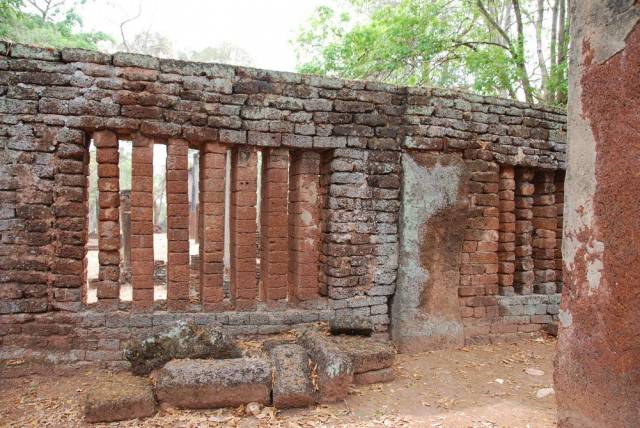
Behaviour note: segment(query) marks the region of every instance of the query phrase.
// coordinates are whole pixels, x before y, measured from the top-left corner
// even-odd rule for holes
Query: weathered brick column
[[[224,296],[223,286],[224,262],[224,220],[226,147],[220,144],[210,143],[202,145],[200,159],[200,203],[199,226],[201,233],[199,241],[201,266],[200,275],[200,293],[203,309],[208,310],[220,309]]]
[[[154,140],[138,133],[133,139],[132,162],[131,220],[131,266],[133,297],[133,309],[144,311],[153,309],[154,281],[153,277],[154,269],[153,226],[153,148]]]
[[[290,295],[300,300],[306,300],[319,296],[318,276],[319,268],[320,223],[321,213],[319,191],[320,153],[309,151],[297,151],[292,153],[289,171],[289,216],[289,248],[290,252],[289,267],[289,279]]]
[[[167,301],[169,310],[185,310],[189,302],[189,286],[190,278],[189,255],[189,212],[188,189],[188,142],[183,139],[169,139],[167,146],[166,181],[167,203],[167,239],[168,243],[167,278]]]
[[[571,5],[571,47],[568,119],[568,164],[565,193],[565,223],[563,247],[565,278],[560,314],[560,327],[555,377],[560,427],[636,427],[640,419],[640,342],[637,335],[640,330],[640,266],[639,262],[640,224],[638,215],[640,140],[638,129],[640,89],[640,4],[634,0],[612,1],[582,0]]]
[[[516,190],[515,194],[516,234],[515,240],[516,244],[515,252],[516,258],[516,262],[514,278],[514,288],[517,293],[522,294],[532,294],[534,282],[532,238],[533,196],[536,187],[531,182],[534,176],[534,171],[527,168],[518,168],[516,171]]]
[[[515,251],[515,231],[516,227],[515,204],[515,171],[513,166],[506,165],[501,167],[500,171],[499,192],[499,206],[500,210],[499,219],[499,242],[498,247],[499,269],[499,278],[500,294],[505,295],[510,295],[514,294]]]
[[[562,250],[563,221],[564,199],[564,180],[565,176],[564,171],[556,171],[555,178],[555,189],[556,221],[556,244],[554,250],[555,269],[556,279],[556,292],[562,292],[563,282],[563,273]]]
[[[256,258],[257,254],[257,226],[256,222],[257,182],[257,154],[254,147],[238,147],[233,154],[232,167],[230,230],[231,228],[231,294],[234,299],[235,307],[239,310],[255,308],[258,295],[257,272]]]
[[[498,263],[499,215],[499,175],[498,164],[481,160],[475,160],[469,163],[471,174],[469,185],[471,196],[471,208],[468,219],[460,266],[460,286],[458,291],[462,302],[465,306],[461,311],[464,318],[484,318],[496,316],[497,310],[494,296],[498,291],[498,277],[499,267]]]
[[[41,214],[25,220],[26,232],[26,242],[38,250],[33,252],[41,257],[51,251],[42,245],[54,243],[56,262],[51,266],[53,294],[50,304],[56,311],[78,311],[82,309],[83,289],[86,281],[85,248],[88,225],[88,197],[87,178],[89,159],[89,154],[86,148],[86,137],[84,132],[61,127],[56,134],[58,162],[53,182],[50,181],[49,168],[36,169],[39,180],[31,182],[32,190],[23,189],[18,192],[16,201],[36,205]],[[19,272],[17,279],[29,279],[31,289],[28,295],[32,298],[37,298],[47,294],[41,286],[47,281],[39,275],[47,273],[31,271],[27,275]],[[51,224],[50,211],[43,210],[41,204],[54,194],[53,211],[55,218],[55,224]],[[9,206],[12,200],[0,185],[0,212],[6,213],[6,202]],[[49,154],[39,153],[40,162],[48,165],[53,163]],[[44,228],[54,226],[59,230],[57,234],[48,233]],[[12,275],[2,274],[3,280],[13,280]],[[12,254],[20,260],[24,260],[22,255]],[[17,228],[12,225],[10,233],[14,233]],[[1,167],[0,177],[4,176]],[[38,299],[28,299],[34,302]],[[104,271],[111,270],[105,267]]]
[[[116,306],[119,298],[120,233],[119,210],[120,203],[119,184],[119,164],[118,139],[115,133],[108,131],[97,131],[93,136],[96,149],[96,155],[98,167],[98,186],[99,196],[98,227],[99,249],[99,281],[97,285],[97,294],[98,300],[102,306]]]
[[[288,172],[289,154],[286,149],[272,149],[263,152],[263,171],[261,217],[262,226],[261,231],[261,264],[262,300],[273,301],[286,299],[288,291],[289,246],[288,213]]]
[[[557,212],[555,204],[555,187],[553,171],[539,171],[534,179],[535,191],[533,202],[533,217],[532,221],[533,231],[533,238],[532,243],[534,263],[534,273],[535,277],[534,292],[538,294],[552,294],[556,293],[555,274],[555,253],[557,218]]]

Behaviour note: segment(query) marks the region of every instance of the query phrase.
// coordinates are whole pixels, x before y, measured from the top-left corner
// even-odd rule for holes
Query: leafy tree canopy
[[[101,32],[82,32],[82,22],[76,11],[78,6],[87,0],[72,1],[66,0],[27,0],[26,4],[24,0],[0,0],[0,38],[11,42],[56,48],[73,47],[97,50],[98,41],[112,41],[111,37]]]
[[[394,84],[466,88],[479,93],[553,104],[566,104],[566,60],[567,38],[566,0],[338,0],[337,6],[324,5],[318,8],[293,42],[297,50],[300,72],[335,76],[347,78],[380,80]]]

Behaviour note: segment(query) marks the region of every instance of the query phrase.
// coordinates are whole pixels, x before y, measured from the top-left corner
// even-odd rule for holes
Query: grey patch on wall
[[[462,345],[464,338],[457,295],[459,257],[465,228],[468,203],[462,191],[465,187],[465,162],[457,155],[416,154],[430,166],[421,166],[412,155],[404,153],[402,158],[403,178],[402,206],[400,218],[400,261],[397,286],[392,305],[392,337],[401,352],[413,352]],[[424,242],[426,238],[438,242]]]

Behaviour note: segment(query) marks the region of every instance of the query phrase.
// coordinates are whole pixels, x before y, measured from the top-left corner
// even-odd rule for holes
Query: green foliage
[[[77,7],[84,2],[64,2],[55,8],[40,15],[24,11],[24,4],[22,0],[0,0],[0,38],[11,42],[28,44],[32,45],[57,48],[72,47],[97,50],[97,43],[101,41],[112,41],[111,37],[101,32],[82,32],[82,22],[76,11]],[[69,4],[64,8],[65,3]]]
[[[296,48],[300,72],[358,79],[369,79],[410,86],[425,85],[468,89],[481,94],[540,100],[548,92],[533,84],[541,84],[540,79],[527,70],[536,68],[527,63],[533,61],[533,56],[526,48],[526,37],[533,23],[534,1],[520,0],[517,11],[513,8],[511,0],[488,0],[484,2],[472,0],[343,0],[339,7],[321,6],[301,29],[293,43]],[[554,95],[566,86],[566,61],[551,68],[548,91]],[[528,26],[522,33],[516,32],[515,15]]]

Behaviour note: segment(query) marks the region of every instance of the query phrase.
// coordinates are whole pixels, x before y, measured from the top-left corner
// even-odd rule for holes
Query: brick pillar
[[[135,135],[133,139],[132,164],[131,218],[131,266],[133,297],[133,309],[143,311],[151,310],[153,305],[154,269],[153,234],[153,148],[154,140],[142,135]]]
[[[556,171],[555,180],[555,194],[556,216],[557,219],[556,224],[556,243],[554,253],[556,280],[556,291],[561,293],[563,285],[562,247],[563,221],[564,199],[564,181],[565,175],[564,171]]]
[[[99,280],[97,284],[97,292],[98,300],[102,305],[115,306],[119,298],[120,233],[119,210],[120,203],[119,186],[119,157],[117,136],[112,131],[98,131],[93,136],[96,149],[96,155],[98,167],[98,180],[99,200],[98,223],[99,255]]]
[[[320,163],[321,159],[320,153],[308,151],[298,151],[291,154],[289,173],[289,237],[289,278],[290,296],[300,300],[306,300],[314,298],[320,295],[318,282],[319,266],[320,227],[321,212],[319,186]]]
[[[534,263],[534,292],[540,294],[552,294],[556,292],[555,275],[555,255],[557,216],[555,201],[554,171],[541,171],[534,177],[535,192],[533,200],[533,217],[532,221],[533,231],[533,238],[532,243]]]
[[[41,164],[56,165],[54,180],[24,180],[31,188],[0,191],[0,212],[7,206],[20,210],[21,204],[39,204],[43,201],[39,198],[53,196],[53,203],[50,210],[46,208],[42,211],[42,216],[23,218],[25,230],[33,233],[27,233],[29,247],[20,246],[31,256],[46,258],[52,253],[55,257],[49,273],[44,270],[37,272],[32,271],[28,273],[28,279],[19,272],[15,272],[14,280],[29,282],[29,297],[36,312],[47,308],[46,296],[48,287],[51,307],[58,311],[82,311],[83,290],[86,280],[86,249],[88,222],[88,196],[87,175],[89,168],[89,153],[86,149],[86,139],[83,131],[66,129],[57,133],[57,165],[52,154],[41,152],[38,156],[38,164],[31,164],[32,172],[39,176]],[[28,263],[24,264],[25,254],[16,248],[6,247],[3,252],[5,261],[12,258],[28,269],[33,269]],[[15,226],[5,230],[1,239],[4,245],[7,238],[20,236]],[[11,168],[11,162],[5,162],[0,168],[0,176],[7,180],[3,167]],[[9,280],[11,274],[6,271],[0,275],[5,281]],[[49,132],[45,132],[41,139],[47,140],[52,136]],[[39,232],[43,227],[47,228],[47,232]],[[19,168],[20,174],[27,172]],[[32,144],[38,144],[37,139]]]
[[[214,310],[221,309],[221,304],[224,298],[223,283],[224,260],[224,215],[225,185],[226,146],[214,143],[204,144],[201,150],[200,161],[200,169],[199,228],[201,235],[199,239],[201,265],[200,266],[200,293],[203,310]]]
[[[261,280],[262,284],[261,293],[261,299],[265,301],[274,301],[286,299],[288,291],[288,273],[289,255],[288,248],[289,242],[287,205],[288,199],[288,172],[289,154],[286,149],[272,149],[263,152],[263,174],[261,216],[262,225],[261,230]]]
[[[531,294],[533,290],[534,279],[532,249],[532,241],[533,195],[536,187],[531,182],[534,176],[534,172],[527,168],[518,168],[516,171],[516,182],[515,203],[516,227],[515,248],[516,262],[514,278],[514,288],[517,293],[524,294]]]
[[[187,308],[189,301],[190,268],[189,263],[189,212],[188,189],[188,142],[183,139],[169,139],[167,146],[166,179],[167,205],[167,230],[168,252],[167,275],[167,301],[169,310],[183,310]]]
[[[460,269],[460,285],[458,293],[467,309],[463,309],[463,315],[479,318],[493,317],[498,314],[494,296],[498,291],[498,261],[499,195],[499,174],[498,165],[493,163],[475,159],[471,165],[472,171],[469,185],[471,194],[472,204],[466,230]]]
[[[499,278],[500,294],[505,295],[514,295],[515,251],[515,231],[516,227],[515,204],[515,172],[513,166],[503,165],[500,171],[499,194],[500,202],[500,214],[499,220],[500,224],[499,233],[498,255],[499,263]]]
[[[257,153],[253,147],[237,147],[233,153],[232,168],[230,229],[231,227],[231,293],[234,299],[235,307],[240,310],[255,308],[258,295],[257,272],[256,260],[257,254],[257,235],[256,213],[257,191]]]

